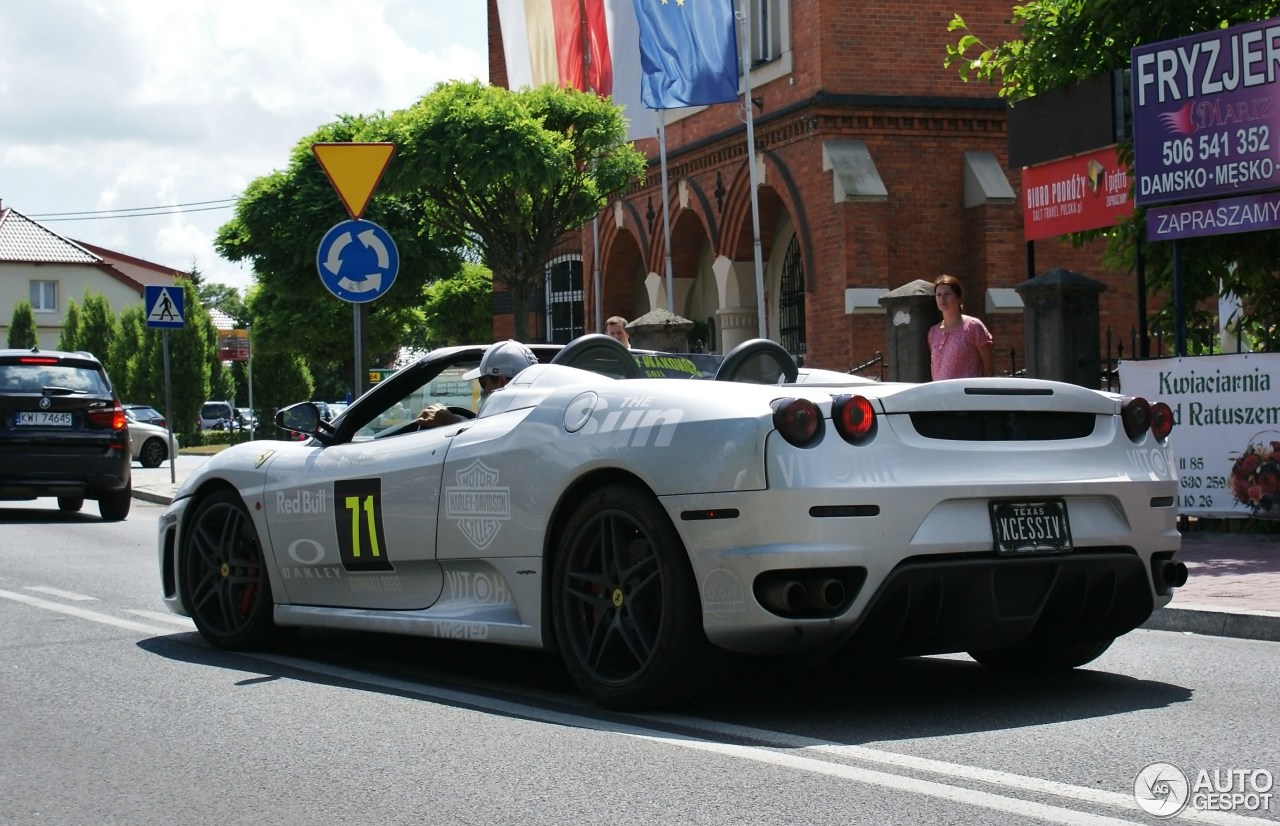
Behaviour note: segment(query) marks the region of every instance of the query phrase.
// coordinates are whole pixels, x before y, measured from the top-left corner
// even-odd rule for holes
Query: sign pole
[[[352,304],[353,314],[354,354],[353,398],[359,398],[362,394],[362,369],[363,361],[361,308],[363,304]]]
[[[173,435],[174,425],[172,414],[170,368],[170,363],[168,337],[168,329],[162,329],[163,371],[165,394],[166,413],[168,428],[168,448],[169,452],[171,485],[176,483],[176,472],[175,468],[176,454]]]

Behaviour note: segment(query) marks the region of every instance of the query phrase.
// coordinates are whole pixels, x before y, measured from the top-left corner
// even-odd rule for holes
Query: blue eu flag
[[[732,0],[635,0],[634,5],[638,21],[641,58],[641,102],[650,109],[666,109],[737,101],[738,94],[738,57]]]

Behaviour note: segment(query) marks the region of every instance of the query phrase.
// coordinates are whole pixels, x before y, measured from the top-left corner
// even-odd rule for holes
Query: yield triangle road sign
[[[312,144],[312,151],[338,194],[352,219],[360,220],[395,150],[395,144],[385,142],[355,143],[330,142]]]

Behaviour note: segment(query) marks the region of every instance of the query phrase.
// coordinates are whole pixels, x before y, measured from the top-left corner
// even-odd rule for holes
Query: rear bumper
[[[1172,597],[1172,588],[1152,572],[1174,558],[1180,543],[1172,494],[1174,482],[989,485],[964,490],[927,488],[742,492],[664,498],[663,502],[683,537],[702,599],[704,629],[712,642],[731,650],[761,654],[829,651],[847,645],[872,653],[894,656],[990,650],[1042,639],[1069,642],[1110,638],[1136,628]],[[1072,549],[1065,553],[1005,557],[996,553],[988,501],[1014,497],[1062,497],[1071,516]],[[791,608],[778,592],[791,582],[805,603]]]
[[[92,455],[62,453],[46,454],[27,452],[20,455],[0,453],[0,499],[29,499],[45,496],[67,496],[82,495],[94,499],[100,494],[124,489],[130,482],[131,457],[127,449],[109,448]]]

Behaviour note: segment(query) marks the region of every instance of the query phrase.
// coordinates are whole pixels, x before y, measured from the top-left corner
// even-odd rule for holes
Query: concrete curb
[[[171,503],[172,499],[171,495],[151,492],[145,489],[138,489],[136,488],[132,490],[132,498],[152,503],[163,505],[167,505]]]
[[[1267,641],[1280,641],[1280,614],[1265,612],[1229,612],[1187,607],[1176,607],[1171,605],[1156,610],[1141,627],[1147,629],[1191,633],[1214,636]]]

